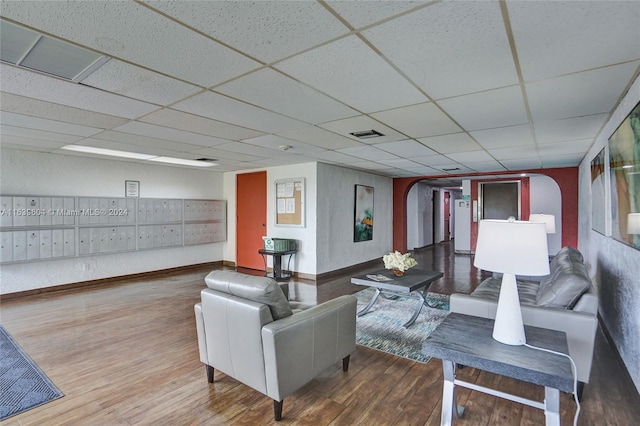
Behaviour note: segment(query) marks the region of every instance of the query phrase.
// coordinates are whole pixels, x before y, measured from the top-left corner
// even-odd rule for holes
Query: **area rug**
[[[411,318],[418,300],[406,298],[401,298],[394,300],[386,299],[381,295],[368,313],[357,318],[356,329],[356,343],[371,348],[420,362],[426,363],[430,358],[421,353],[422,343],[444,319],[449,314],[449,296],[435,293],[429,293],[427,299],[431,304],[435,304],[437,308],[431,308],[425,305],[414,324],[407,328],[402,326]],[[358,312],[366,305],[376,290],[369,288],[355,294],[358,300]]]
[[[0,326],[0,420],[2,420],[62,397],[63,394],[49,379],[13,339],[4,327]]]

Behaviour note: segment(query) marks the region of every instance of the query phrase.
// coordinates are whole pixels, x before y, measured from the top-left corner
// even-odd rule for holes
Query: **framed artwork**
[[[602,234],[606,235],[606,219],[607,215],[606,192],[606,180],[605,165],[606,167],[605,147],[592,159],[590,167],[591,177],[592,223],[592,229]]]
[[[139,197],[140,191],[140,181],[126,180],[125,183],[125,197]]]
[[[372,240],[373,236],[374,202],[374,188],[369,186],[361,185],[355,185],[355,199],[354,222],[354,242],[358,242]]]
[[[609,139],[609,157],[612,215],[612,237],[635,248],[640,249],[640,227],[637,222],[639,218],[640,208],[640,103],[638,103]]]

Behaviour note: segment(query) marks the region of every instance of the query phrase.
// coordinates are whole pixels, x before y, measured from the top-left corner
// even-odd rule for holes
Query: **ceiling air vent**
[[[365,131],[360,131],[349,133],[352,135],[361,139],[365,139],[379,137],[384,136],[383,134],[375,130],[363,130]]]
[[[218,160],[215,159],[207,158],[198,158],[200,159],[196,159],[196,161],[209,162],[214,163]]]
[[[458,167],[454,167],[456,168],[443,168],[442,170],[446,172],[452,171],[456,171],[461,169]]]

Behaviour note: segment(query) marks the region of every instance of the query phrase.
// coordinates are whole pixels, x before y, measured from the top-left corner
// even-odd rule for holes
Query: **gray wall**
[[[579,198],[579,248],[584,254],[589,271],[598,290],[600,300],[599,313],[638,390],[640,391],[640,321],[640,251],[592,230],[590,167],[590,161],[608,142],[608,138],[640,100],[640,77],[635,82],[601,133],[596,142],[584,159],[580,167]]]

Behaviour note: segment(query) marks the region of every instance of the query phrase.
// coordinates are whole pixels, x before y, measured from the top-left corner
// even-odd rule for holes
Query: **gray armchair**
[[[230,271],[213,271],[205,279],[208,288],[201,291],[201,303],[195,304],[195,309],[200,359],[205,364],[208,381],[213,384],[214,368],[273,399],[275,420],[281,420],[283,399],[300,388],[334,363],[342,360],[344,372],[348,370],[349,356],[355,349],[356,298],[352,296],[342,296],[322,304],[304,309],[291,305],[274,279],[246,275]]]

